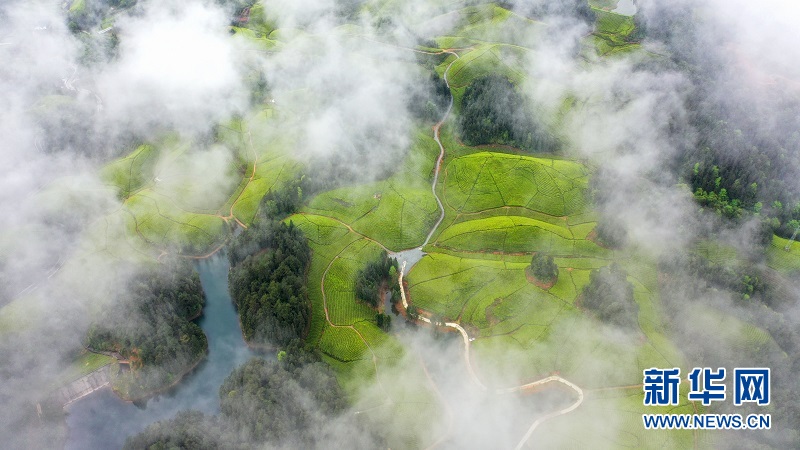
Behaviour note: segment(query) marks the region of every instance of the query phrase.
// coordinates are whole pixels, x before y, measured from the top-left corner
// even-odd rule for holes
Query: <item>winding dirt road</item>
[[[432,193],[437,202],[440,212],[440,217],[434,225],[423,243],[420,247],[421,248],[428,244],[434,233],[438,228],[442,222],[445,216],[445,211],[442,203],[436,191],[436,188],[445,151],[444,147],[440,139],[440,128],[448,118],[451,112],[454,103],[454,99],[451,94],[448,106],[440,121],[433,126],[434,138],[440,149],[440,153],[436,162],[433,182],[432,183]],[[459,57],[458,54],[452,51],[446,51],[442,53],[452,54],[456,57],[447,67],[443,73],[443,79],[449,90],[450,86],[447,78],[449,70]]]
[[[573,383],[557,375],[551,376],[529,383],[509,388],[493,390],[495,394],[507,394],[533,388],[551,383],[561,383],[577,393],[577,400],[565,408],[552,412],[534,421],[516,446],[516,450],[521,449],[528,441],[537,427],[542,423],[553,418],[570,413],[579,407],[584,402],[584,394],[582,389]],[[434,139],[441,150],[436,163],[434,177],[432,184],[432,192],[440,209],[440,216],[428,234],[420,249],[428,244],[434,234],[443,221],[445,214],[443,204],[436,191],[442,162],[445,154],[445,149],[440,138],[440,128],[448,118],[453,107],[454,99],[451,93],[448,106],[440,121],[433,126]],[[447,322],[442,326],[456,330],[461,334],[464,344],[464,358],[468,373],[473,383],[483,391],[488,391],[486,385],[482,383],[473,368],[470,359],[470,346],[471,340],[466,330],[459,324],[455,322]],[[403,307],[407,310],[409,306],[403,284],[406,262],[404,261],[402,265],[398,279]],[[451,67],[460,56],[450,49],[443,52],[456,56],[454,60],[449,64],[443,73],[443,79],[449,90],[450,86],[447,76]],[[417,320],[436,326],[427,316],[419,315]]]

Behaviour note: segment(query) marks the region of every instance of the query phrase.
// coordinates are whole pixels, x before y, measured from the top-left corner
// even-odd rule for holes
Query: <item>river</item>
[[[209,259],[200,261],[197,265],[203,289],[206,295],[206,303],[203,316],[197,321],[208,338],[209,352],[206,360],[192,373],[188,375],[170,392],[153,398],[139,406],[123,401],[107,388],[94,393],[68,406],[67,424],[69,431],[66,449],[71,450],[104,449],[116,449],[122,447],[127,437],[138,433],[151,423],[173,417],[179,411],[186,409],[198,410],[210,414],[219,413],[218,388],[234,368],[256,355],[243,342],[237,316],[229,294],[227,279],[229,265],[226,256],[216,255]]]

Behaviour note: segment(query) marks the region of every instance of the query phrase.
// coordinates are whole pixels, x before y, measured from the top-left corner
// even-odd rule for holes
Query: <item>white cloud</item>
[[[214,123],[243,108],[248,95],[239,69],[245,55],[225,30],[229,19],[223,10],[198,2],[183,4],[170,1],[165,3],[150,3],[144,16],[124,18],[119,21],[118,27],[121,38],[120,59],[98,77],[99,92],[112,119],[139,130],[152,125],[171,126],[190,131],[204,131]]]

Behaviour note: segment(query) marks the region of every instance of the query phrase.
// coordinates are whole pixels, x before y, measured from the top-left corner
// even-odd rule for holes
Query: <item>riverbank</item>
[[[121,400],[133,403],[145,401],[157,395],[164,394],[175,388],[185,377],[193,372],[202,363],[207,360],[208,354],[208,347],[204,353],[188,367],[177,375],[174,380],[167,385],[144,391],[140,395],[134,396],[128,395],[120,391],[119,386],[115,386],[113,376],[110,385],[112,390]]]
[[[66,419],[69,432],[66,450],[83,450],[87,448],[121,448],[127,438],[140,432],[152,423],[174,417],[178,412],[191,409],[210,415],[218,414],[220,407],[218,393],[219,387],[232,370],[256,355],[245,343],[241,335],[238,318],[228,291],[227,281],[228,267],[227,259],[218,255],[198,262],[197,267],[206,300],[202,315],[197,322],[207,338],[207,352],[178,378],[149,397],[124,400],[111,389],[101,389],[70,405]]]

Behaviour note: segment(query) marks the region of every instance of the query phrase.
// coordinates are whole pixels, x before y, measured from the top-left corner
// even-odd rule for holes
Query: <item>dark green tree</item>
[[[228,256],[232,267],[229,276],[229,287],[233,301],[236,305],[245,339],[255,344],[284,346],[293,341],[302,338],[310,319],[310,304],[305,283],[306,273],[311,260],[311,251],[305,236],[291,221],[287,224],[282,220],[297,209],[303,198],[302,177],[279,190],[271,191],[262,199],[258,213],[250,227],[240,233],[230,246]]]
[[[395,258],[389,258],[386,251],[382,251],[380,255],[375,259],[368,262],[364,268],[358,272],[355,282],[355,290],[356,298],[376,309],[381,303],[380,292],[384,289],[394,289],[390,286],[397,284],[397,276],[398,264]]]
[[[318,434],[311,431],[323,428],[331,417],[343,411],[347,405],[346,398],[333,373],[325,363],[310,360],[310,355],[303,357],[288,357],[281,362],[254,358],[232,372],[220,388],[221,412],[238,436],[246,436],[249,441],[256,443],[266,442],[296,448],[319,448],[325,445],[314,440]]]
[[[609,248],[616,249],[623,247],[627,241],[628,238],[627,231],[622,223],[620,223],[615,219],[608,217],[602,217],[595,228],[596,237],[599,243]]]
[[[416,320],[419,316],[418,308],[414,305],[409,305],[406,311],[409,318]]]
[[[376,323],[378,327],[387,332],[391,327],[391,316],[383,313],[376,313]]]
[[[215,418],[207,416],[200,412],[194,411],[180,411],[174,419],[157,422],[149,426],[138,435],[128,438],[125,443],[124,450],[146,449],[151,450],[214,450],[222,448],[234,448],[224,441],[222,428]]]
[[[558,140],[534,115],[527,101],[509,80],[499,75],[489,75],[475,80],[466,89],[462,98],[459,123],[462,139],[469,145],[498,144],[510,145],[532,151],[543,152],[553,152],[557,150]]]
[[[270,222],[258,229],[264,234],[258,244],[265,245],[265,249],[247,258],[230,270],[229,279],[231,295],[237,307],[245,339],[263,345],[286,345],[291,341],[302,337],[310,317],[310,305],[305,284],[305,273],[311,258],[311,253],[306,239],[302,232],[291,223]]]
[[[558,276],[559,270],[557,265],[556,265],[552,256],[541,252],[538,252],[533,255],[530,268],[533,276],[538,280],[545,283],[555,282]]]
[[[124,374],[131,382],[125,384],[130,390],[122,394],[132,398],[147,396],[153,391],[166,387],[200,360],[207,352],[207,339],[200,327],[190,320],[200,315],[205,301],[198,274],[187,261],[168,261],[139,273],[129,282],[121,299],[110,308],[106,309],[97,322],[90,326],[86,339],[86,346],[95,351],[117,352],[124,358],[130,360],[132,370]]]
[[[359,417],[345,412],[347,405],[346,397],[330,367],[321,361],[317,355],[306,351],[296,341],[285,347],[281,360],[252,359],[236,369],[226,378],[219,390],[221,413],[216,417],[210,417],[198,412],[181,412],[176,418],[152,425],[136,436],[128,439],[125,449],[216,449],[293,448],[329,448],[332,442],[346,443],[354,448],[386,448],[386,444],[360,421]]]

